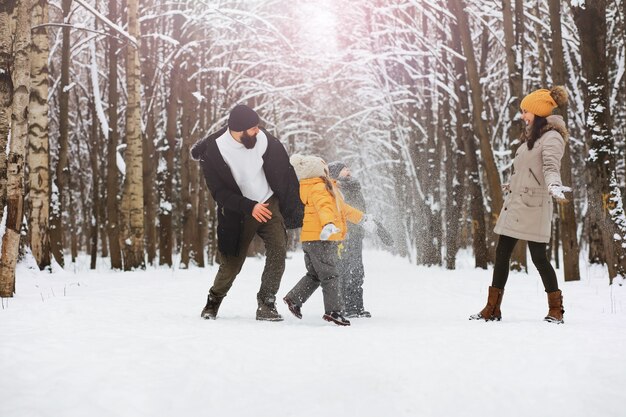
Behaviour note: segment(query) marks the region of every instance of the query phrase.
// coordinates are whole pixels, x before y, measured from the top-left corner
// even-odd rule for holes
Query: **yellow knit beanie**
[[[546,117],[552,114],[552,112],[558,105],[552,97],[549,90],[545,89],[539,89],[529,94],[521,101],[520,108],[537,116]]]

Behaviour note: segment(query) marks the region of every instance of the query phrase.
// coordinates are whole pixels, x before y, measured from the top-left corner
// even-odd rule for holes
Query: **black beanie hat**
[[[337,161],[328,164],[329,172],[331,178],[334,179],[338,179],[339,175],[343,168],[347,167],[346,166],[343,162]]]
[[[241,132],[247,130],[256,126],[259,124],[259,116],[254,110],[249,107],[241,104],[234,107],[230,113],[228,121],[228,126],[230,130],[237,132]]]

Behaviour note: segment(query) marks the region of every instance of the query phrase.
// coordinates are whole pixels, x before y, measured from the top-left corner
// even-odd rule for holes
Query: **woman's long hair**
[[[535,116],[535,117],[531,126],[530,133],[526,141],[529,150],[532,150],[536,141],[541,137],[543,128],[547,125],[547,117]]]

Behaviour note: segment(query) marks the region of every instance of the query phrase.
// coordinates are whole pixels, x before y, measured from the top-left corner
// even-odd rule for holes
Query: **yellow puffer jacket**
[[[355,224],[360,222],[363,216],[361,211],[346,204],[336,186],[335,181],[332,181],[336,200],[327,189],[324,180],[319,177],[300,180],[300,197],[305,206],[303,225],[301,233],[301,241],[319,241],[321,231],[324,225],[332,223],[341,230],[340,232],[330,236],[329,240],[334,241],[340,241],[344,239],[347,231],[347,220]]]

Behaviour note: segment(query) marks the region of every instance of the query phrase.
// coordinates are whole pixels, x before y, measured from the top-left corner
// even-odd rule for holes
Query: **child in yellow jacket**
[[[307,273],[283,299],[293,314],[298,318],[302,318],[301,305],[321,286],[323,293],[325,312],[323,319],[344,326],[350,325],[349,321],[342,316],[342,301],[337,269],[339,244],[345,237],[347,230],[347,221],[361,224],[368,232],[376,229],[375,223],[364,215],[361,211],[346,204],[334,181],[330,179],[327,165],[322,158],[314,156],[304,156],[296,154],[290,160],[300,181],[300,197],[305,206],[305,210],[301,238]]]

